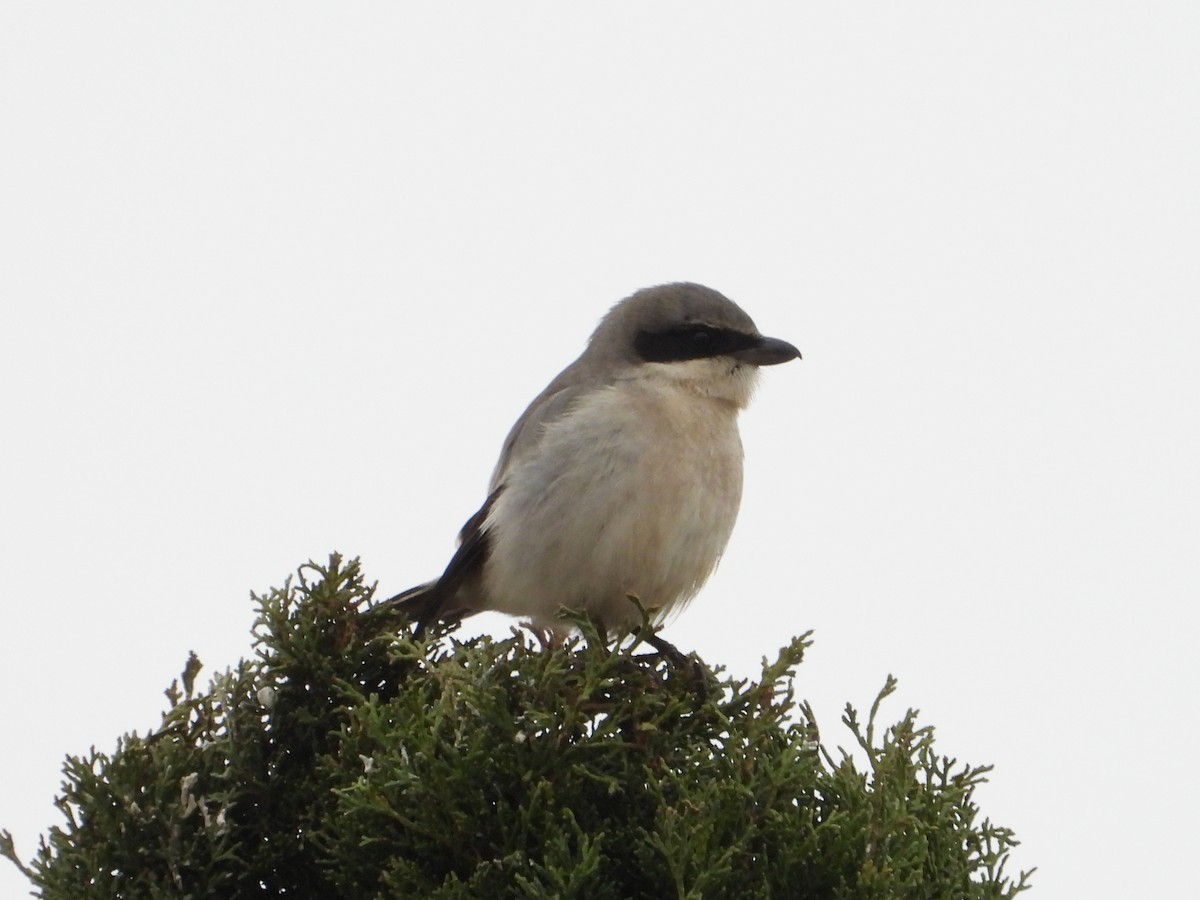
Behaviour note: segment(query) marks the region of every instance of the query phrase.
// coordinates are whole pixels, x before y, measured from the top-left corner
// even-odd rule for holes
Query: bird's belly
[[[685,425],[656,419],[651,423],[601,417],[591,424],[585,415],[545,439],[545,452],[512,473],[489,518],[492,551],[484,569],[483,587],[490,608],[533,619],[538,625],[553,626],[562,607],[584,610],[608,624],[635,623],[640,615],[628,595],[663,614],[690,600],[716,566],[734,525],[740,500],[742,476],[741,446],[732,416],[713,415]]]

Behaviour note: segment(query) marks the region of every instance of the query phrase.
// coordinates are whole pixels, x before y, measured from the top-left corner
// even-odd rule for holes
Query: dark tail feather
[[[410,621],[415,621],[414,636],[421,637],[430,625],[436,621],[451,625],[472,614],[473,610],[465,609],[448,609],[441,579],[411,588],[388,599],[382,605],[391,609],[397,609],[404,613]]]
[[[461,543],[440,578],[400,593],[386,601],[384,606],[390,608],[397,607],[409,614],[410,618],[417,620],[413,635],[420,637],[431,623],[438,621],[452,625],[479,610],[461,606],[460,590],[464,585],[479,577],[483,566],[490,552],[490,543],[485,524],[490,510],[503,489],[502,487],[493,491],[481,509],[475,513],[462,529],[460,536]]]
[[[439,582],[433,581],[406,590],[388,599],[384,605],[392,609],[398,610],[405,614],[409,620],[417,622],[413,633],[418,637],[422,634],[429,623],[437,618],[438,609],[441,604],[441,592],[437,590]]]

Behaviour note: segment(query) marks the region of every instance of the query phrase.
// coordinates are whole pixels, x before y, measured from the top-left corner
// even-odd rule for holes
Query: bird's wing
[[[434,581],[410,589],[389,599],[388,603],[397,605],[417,621],[416,634],[420,635],[434,621],[452,622],[466,617],[477,611],[464,603],[458,594],[464,584],[479,576],[490,552],[490,541],[484,525],[489,512],[500,492],[497,488],[487,499],[484,504],[466,523],[460,533],[460,544],[441,576]]]
[[[492,491],[502,487],[506,476],[516,461],[534,452],[541,441],[548,425],[568,414],[579,398],[607,384],[610,380],[581,377],[573,365],[565,370],[532,402],[518,419],[506,438],[490,484]]]

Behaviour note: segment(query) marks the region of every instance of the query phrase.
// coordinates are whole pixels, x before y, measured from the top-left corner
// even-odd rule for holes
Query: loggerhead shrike
[[[741,501],[743,455],[736,414],[748,404],[761,366],[779,364],[801,356],[792,344],[762,335],[746,312],[717,291],[690,282],[645,288],[615,305],[598,325],[582,355],[558,375],[517,420],[505,442],[483,506],[461,529],[459,547],[440,578],[391,598],[418,620],[418,632],[434,620],[454,620],[487,609],[525,618],[544,631],[562,630],[561,608],[584,610],[605,627],[640,623],[631,594],[660,619],[685,605],[713,572],[730,536]]]

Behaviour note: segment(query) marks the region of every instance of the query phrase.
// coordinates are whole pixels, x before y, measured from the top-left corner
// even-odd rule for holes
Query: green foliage
[[[1013,835],[978,818],[972,794],[986,771],[936,756],[930,727],[917,728],[913,712],[885,731],[876,724],[879,703],[895,686],[890,678],[863,727],[851,706],[844,717],[868,765],[823,749],[810,709],[793,698],[792,678],[808,644],[806,635],[787,644],[756,681],[721,680],[710,670],[651,653],[635,635],[606,644],[584,617],[576,620],[583,637],[546,649],[522,632],[507,640],[416,639],[387,606],[373,605],[357,564],[334,557],[326,568],[308,564],[284,588],[256,598],[255,658],[215,677],[207,691],[195,692],[196,658],[167,692],[171,707],[156,732],[121,738],[114,753],[68,758],[60,807],[68,822],[52,830],[29,867],[18,862],[9,834],[0,832],[0,851],[22,867],[43,898],[481,898],[1004,898],[1024,890],[1027,872],[1014,882],[1002,873]]]

